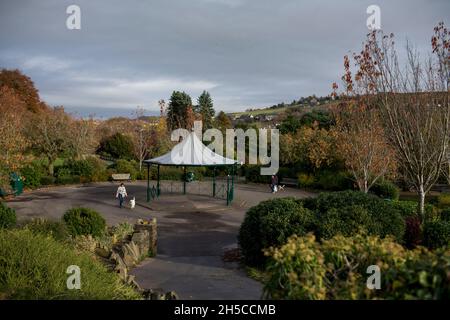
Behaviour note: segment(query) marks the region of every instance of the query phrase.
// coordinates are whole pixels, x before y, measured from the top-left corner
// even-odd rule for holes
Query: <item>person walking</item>
[[[271,180],[271,185],[272,193],[276,193],[278,190],[278,179],[277,175],[272,175]]]
[[[127,192],[125,187],[123,183],[121,183],[117,190],[116,194],[116,198],[120,199],[119,200],[119,207],[122,208],[123,206],[124,199],[127,197]]]

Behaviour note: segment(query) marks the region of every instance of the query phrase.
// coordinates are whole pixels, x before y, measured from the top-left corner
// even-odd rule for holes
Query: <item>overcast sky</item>
[[[102,108],[134,108],[139,105],[156,112],[158,99],[168,100],[173,90],[183,90],[190,94],[194,101],[203,90],[211,91],[217,110],[236,111],[251,107],[267,106],[284,101],[289,102],[302,96],[330,94],[332,82],[339,80],[342,73],[343,56],[351,51],[359,50],[366,34],[367,6],[377,4],[381,9],[381,26],[384,31],[395,33],[399,45],[408,37],[424,54],[428,50],[433,27],[439,21],[450,23],[450,0],[357,1],[245,0],[82,0],[35,0],[0,0],[0,67],[19,68],[33,79],[43,99],[52,105],[63,105],[73,110],[98,110]],[[67,30],[66,25],[66,7],[76,3],[81,9],[81,30]]]

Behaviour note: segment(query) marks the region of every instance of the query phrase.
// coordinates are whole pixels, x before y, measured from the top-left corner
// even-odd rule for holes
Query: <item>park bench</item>
[[[112,174],[111,176],[113,181],[131,181],[131,174],[127,173],[126,174],[120,173],[122,174]]]
[[[298,185],[298,180],[293,178],[282,178],[280,182],[280,185],[284,187],[284,186],[288,186],[297,187]]]

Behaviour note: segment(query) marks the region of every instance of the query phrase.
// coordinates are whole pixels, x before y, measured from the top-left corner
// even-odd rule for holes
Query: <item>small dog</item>
[[[278,187],[278,191],[280,191],[284,190],[285,186],[286,185],[279,185]]]
[[[134,196],[130,201],[130,208],[133,209],[135,208],[135,203],[136,205],[135,198]]]

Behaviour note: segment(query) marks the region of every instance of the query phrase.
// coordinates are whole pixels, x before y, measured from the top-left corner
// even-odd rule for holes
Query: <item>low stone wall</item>
[[[179,298],[174,291],[165,293],[158,290],[146,289],[148,290],[143,290],[137,283],[134,276],[127,274],[129,270],[138,264],[147,257],[154,257],[157,252],[157,223],[156,219],[149,221],[144,221],[140,219],[134,226],[134,231],[129,239],[114,246],[109,257],[109,261],[113,263],[115,270],[123,281],[133,286],[142,293],[144,299],[155,300],[174,300]]]

